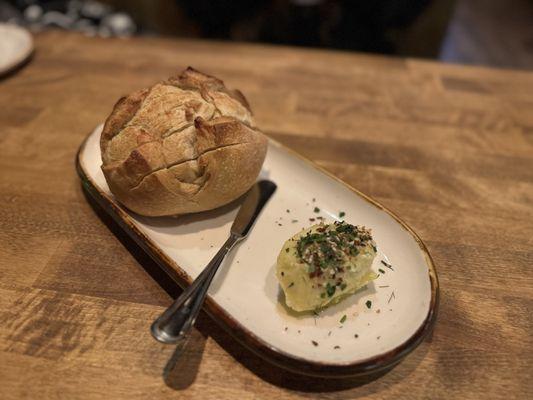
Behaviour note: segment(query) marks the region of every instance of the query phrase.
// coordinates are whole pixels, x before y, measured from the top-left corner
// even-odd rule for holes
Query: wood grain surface
[[[30,64],[0,82],[0,399],[139,399],[150,398],[253,399],[258,398],[389,399],[524,399],[533,398],[533,272],[533,73],[453,66],[412,60],[382,58],[346,53],[248,45],[156,39],[95,39],[52,31],[36,37],[36,52]],[[441,286],[441,305],[434,335],[399,365],[382,376],[347,380],[325,380],[295,376],[272,366],[247,351],[202,313],[184,357],[172,363],[173,348],[156,343],[149,334],[149,325],[178,292],[172,284],[84,195],[74,168],[75,152],[85,136],[107,116],[118,97],[169,76],[189,65],[216,75],[246,94],[265,133],[307,156],[402,216],[425,241],[437,265]]]

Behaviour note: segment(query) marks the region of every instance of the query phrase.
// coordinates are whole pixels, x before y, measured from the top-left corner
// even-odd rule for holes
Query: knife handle
[[[173,304],[158,317],[151,326],[151,332],[153,337],[160,342],[168,344],[174,344],[184,339],[195,321],[207,294],[208,289],[219,267],[222,263],[226,255],[231,249],[242,237],[232,234],[213,258],[204,270],[184,292],[175,300]]]

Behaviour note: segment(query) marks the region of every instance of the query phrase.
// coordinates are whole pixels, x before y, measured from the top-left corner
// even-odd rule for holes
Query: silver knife
[[[225,257],[237,242],[246,237],[265,204],[276,190],[276,185],[272,182],[265,179],[256,183],[248,192],[230,230],[230,236],[203,271],[185,291],[175,300],[173,304],[154,321],[151,327],[152,336],[157,340],[163,343],[174,344],[184,340],[194,323],[204,301],[209,287],[218,269]]]

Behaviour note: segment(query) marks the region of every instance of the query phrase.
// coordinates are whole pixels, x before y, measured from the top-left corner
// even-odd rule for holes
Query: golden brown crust
[[[217,78],[200,72],[191,67],[189,67],[178,76],[169,78],[168,82],[179,86],[182,88],[188,88],[197,90],[207,97],[206,101],[209,97],[209,91],[218,91],[226,94],[235,100],[236,100],[251,113],[252,113],[249,103],[243,94],[237,89],[233,89],[233,90],[226,88],[223,81]]]
[[[101,137],[102,169],[111,190],[120,202],[139,214],[151,216],[180,214],[208,210],[230,202],[244,193],[256,181],[266,154],[267,141],[263,134],[256,129],[247,101],[240,92],[227,90],[222,81],[216,78],[189,68],[180,75],[119,100],[107,120]]]
[[[102,153],[104,153],[107,142],[114,136],[122,130],[122,129],[137,112],[149,91],[148,89],[143,89],[133,93],[129,96],[120,98],[115,105],[111,114],[107,119],[105,123],[100,142],[102,149]]]

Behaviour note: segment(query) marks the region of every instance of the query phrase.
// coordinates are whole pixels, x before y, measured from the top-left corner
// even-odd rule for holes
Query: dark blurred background
[[[348,50],[392,55],[429,58],[450,62],[530,69],[533,65],[533,0],[253,0],[110,0],[90,1],[74,0],[64,1],[0,0],[0,20],[18,23],[34,31],[56,28],[80,31],[87,35],[104,36],[157,35],[256,42]]]

